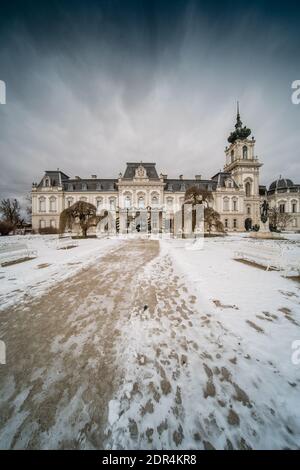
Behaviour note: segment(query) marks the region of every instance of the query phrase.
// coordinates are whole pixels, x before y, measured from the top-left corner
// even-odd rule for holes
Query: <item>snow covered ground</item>
[[[282,243],[288,245],[291,256],[300,259],[299,237],[293,237],[293,241],[257,242],[236,234],[223,239],[219,238],[205,239],[204,250],[192,251],[186,249],[188,242],[181,240],[162,241],[160,258],[153,261],[138,278],[136,298],[140,296],[149,308],[141,312],[141,299],[134,308],[129,320],[123,329],[123,340],[121,344],[124,372],[124,384],[110,403],[108,431],[111,435],[107,448],[136,448],[265,449],[300,448],[300,366],[292,363],[292,342],[300,339],[300,284],[289,279],[285,279],[276,271],[267,272],[256,267],[243,264],[233,259],[234,251],[248,244],[260,243],[261,247]],[[155,294],[155,301],[149,297],[149,287]]]
[[[1,305],[3,318],[0,338],[7,341],[11,365],[0,378],[6,394],[0,398],[0,447],[84,448],[211,449],[265,449],[300,448],[300,365],[292,361],[292,343],[300,339],[300,282],[283,277],[280,272],[268,271],[233,260],[234,252],[248,246],[285,246],[291,259],[300,260],[300,236],[292,235],[283,241],[258,241],[246,238],[244,234],[233,234],[226,237],[205,239],[203,250],[189,250],[190,241],[178,240],[79,240],[78,248],[57,251],[50,237],[27,237],[28,245],[40,252],[37,259],[1,269]],[[84,266],[90,266],[90,271],[79,272]],[[35,342],[26,340],[34,333]]]
[[[82,239],[76,240],[79,246],[68,249],[57,249],[57,236],[51,235],[28,235],[26,236],[18,236],[0,237],[0,245],[9,245],[17,243],[27,244],[28,248],[37,250],[37,258],[20,263],[5,267],[0,267],[0,311],[8,306],[12,306],[33,296],[41,295],[46,290],[57,283],[73,275],[83,268],[94,262],[112,248],[120,243],[120,240],[106,238],[98,239]]]

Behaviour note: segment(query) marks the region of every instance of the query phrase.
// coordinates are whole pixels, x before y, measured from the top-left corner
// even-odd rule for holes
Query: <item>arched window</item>
[[[232,205],[233,211],[237,211],[238,210],[237,207],[237,201],[238,203],[237,199],[234,198],[232,201]]]
[[[46,201],[45,197],[40,197],[39,200],[39,212],[45,212],[46,210]]]
[[[73,199],[74,198],[70,197],[68,198],[67,199],[67,207],[71,207],[73,203]]]
[[[86,183],[82,183],[82,190],[87,190],[87,184]]]
[[[251,213],[251,207],[249,206],[247,206],[247,215],[250,215]]]
[[[251,195],[251,183],[249,182],[248,181],[245,185],[245,187],[246,197],[250,197]]]
[[[138,208],[142,209],[145,208],[145,201],[143,196],[140,196],[138,199]]]
[[[46,177],[44,181],[45,188],[46,187],[50,187],[50,181],[49,177]]]
[[[297,211],[297,202],[296,200],[292,200],[291,203],[291,211],[292,213],[296,213]]]
[[[172,207],[173,205],[173,198],[169,197],[167,199],[167,205],[168,207]]]
[[[131,207],[131,198],[128,194],[125,198],[125,208],[128,209]]]
[[[98,197],[96,200],[96,207],[98,208],[102,205],[103,201],[103,198],[102,197]]]
[[[247,159],[248,157],[248,149],[246,145],[244,146],[243,147],[243,159]]]
[[[285,203],[283,202],[279,204],[279,212],[281,213],[285,213]]]
[[[110,210],[115,210],[116,205],[115,198],[110,198],[109,200],[109,204]]]
[[[227,212],[228,210],[229,212],[229,198],[227,197],[226,196],[223,200],[223,211]]]
[[[234,150],[232,150],[231,153],[231,164],[234,160]]]
[[[152,193],[151,196],[151,205],[154,206],[158,206],[159,202],[159,194],[155,192],[156,193]]]
[[[50,200],[50,210],[51,212],[55,212],[56,210],[56,199],[55,197],[51,197]]]

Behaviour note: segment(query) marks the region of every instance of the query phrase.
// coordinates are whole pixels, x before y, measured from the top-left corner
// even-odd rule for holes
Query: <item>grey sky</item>
[[[299,57],[299,34],[291,5],[290,15],[268,14],[257,7],[228,16],[228,11],[214,11],[196,2],[174,2],[174,9],[166,10],[166,2],[156,2],[151,10],[147,1],[143,10],[130,1],[131,11],[122,12],[119,2],[108,2],[111,8],[104,8],[101,2],[91,2],[93,8],[87,9],[78,1],[72,9],[67,3],[47,21],[42,11],[36,11],[30,20],[20,12],[8,11],[6,21],[2,21],[0,33],[0,79],[5,80],[7,88],[7,105],[0,105],[0,128],[1,196],[21,196],[30,190],[32,181],[39,181],[45,170],[60,168],[70,176],[96,174],[102,177],[117,177],[119,171],[124,171],[126,161],[155,161],[158,169],[173,177],[183,173],[187,178],[199,174],[209,178],[223,166],[225,144],[235,122],[236,100],[240,101],[242,121],[252,129],[257,142],[257,154],[264,163],[260,183],[269,185],[280,173],[300,184],[299,135],[300,107],[291,103],[291,82],[300,78]]]

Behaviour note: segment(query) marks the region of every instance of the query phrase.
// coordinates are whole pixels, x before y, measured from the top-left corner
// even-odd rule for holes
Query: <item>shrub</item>
[[[1,236],[5,236],[9,234],[14,228],[13,224],[8,221],[0,221],[0,234]]]

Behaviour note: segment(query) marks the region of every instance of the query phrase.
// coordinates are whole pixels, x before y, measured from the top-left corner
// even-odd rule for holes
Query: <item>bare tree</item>
[[[25,208],[27,216],[31,219],[32,213],[32,198],[31,193],[29,193],[25,196],[26,206]]]
[[[4,221],[9,223],[12,227],[13,231],[15,231],[16,227],[19,225],[23,225],[24,222],[22,218],[21,220],[20,209],[21,211],[20,205],[17,199],[9,199],[9,198],[1,200],[0,205],[0,212]]]
[[[213,199],[212,193],[209,191],[205,189],[201,188],[197,186],[193,186],[186,190],[185,194],[184,203],[191,203],[193,206],[197,204],[201,204],[205,203],[206,206],[209,206],[209,204]]]
[[[287,226],[292,220],[292,216],[285,212],[280,212],[279,208],[275,207],[274,207],[270,209],[269,214],[269,223],[271,227],[275,230],[279,229],[280,230],[285,230]]]
[[[84,239],[87,235],[87,232],[90,227],[96,227],[100,220],[108,214],[104,214],[103,216],[97,216],[96,211],[97,211],[96,207],[92,204],[88,203],[84,201],[78,201],[68,208],[63,211],[60,216],[59,232],[60,234],[64,233],[67,227],[71,227],[75,223],[79,223]]]
[[[216,232],[224,232],[224,228],[223,224],[220,219],[220,214],[212,208],[208,207],[204,209],[204,221],[208,232],[210,233],[213,228],[214,228]]]
[[[224,227],[220,219],[220,214],[212,208],[209,204],[213,201],[213,197],[211,192],[205,189],[200,188],[197,186],[192,186],[186,191],[185,196],[185,204],[190,204],[194,207],[198,204],[204,204],[204,221],[206,229],[210,232],[214,228],[218,232],[224,232]],[[192,229],[194,232],[196,221],[196,213],[193,209],[192,216]]]

